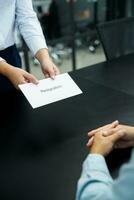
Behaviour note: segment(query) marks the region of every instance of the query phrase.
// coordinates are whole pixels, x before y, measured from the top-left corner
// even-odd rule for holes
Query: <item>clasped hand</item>
[[[122,125],[117,121],[112,122],[112,123],[88,132],[89,139],[87,145],[87,146],[90,150],[90,153],[99,154],[105,156],[111,152],[113,148],[124,148],[129,147],[134,145],[134,127],[125,125]]]

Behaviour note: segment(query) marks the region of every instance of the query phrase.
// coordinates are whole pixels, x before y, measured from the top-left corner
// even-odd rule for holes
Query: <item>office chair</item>
[[[102,24],[98,24],[97,26],[98,34],[99,34],[100,40],[104,49],[104,52],[106,56],[107,60],[109,60],[120,57],[120,56],[129,54],[134,52],[134,17],[130,17],[130,18],[119,19],[114,21],[108,22]]]

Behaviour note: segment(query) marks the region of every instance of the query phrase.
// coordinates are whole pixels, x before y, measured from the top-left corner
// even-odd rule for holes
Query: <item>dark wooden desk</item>
[[[127,56],[108,63],[105,62],[97,65],[80,70],[70,74],[83,91],[83,95],[79,95],[62,101],[38,108],[33,110],[22,94],[13,90],[6,92],[1,91],[0,106],[0,121],[1,125],[0,132],[0,199],[3,200],[49,200],[74,200],[76,185],[81,169],[81,165],[87,153],[85,145],[87,139],[86,135],[87,131],[94,128],[117,119],[123,123],[134,124],[134,80],[133,76],[134,70],[134,56]],[[109,168],[113,169],[118,166],[123,159],[128,157],[130,151],[122,151],[113,152],[108,158]]]

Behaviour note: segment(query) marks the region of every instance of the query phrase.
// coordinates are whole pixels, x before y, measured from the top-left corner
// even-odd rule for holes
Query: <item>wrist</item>
[[[98,154],[104,156],[104,152],[100,149],[95,148],[91,148],[89,153],[92,154]]]
[[[0,69],[0,73],[5,76],[8,77],[11,72],[11,70],[13,67],[9,65],[9,64],[4,61],[1,61],[1,62],[0,66],[1,64]]]
[[[38,60],[40,62],[41,66],[44,66],[46,62],[50,60],[50,57],[47,49],[42,49],[38,51],[35,56]]]

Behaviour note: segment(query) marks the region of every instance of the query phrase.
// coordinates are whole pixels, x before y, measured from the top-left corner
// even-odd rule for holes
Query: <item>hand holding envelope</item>
[[[38,85],[35,85],[31,83],[23,84],[19,85],[19,86],[21,90],[24,94],[27,99],[33,108],[35,108],[52,103],[60,100],[74,96],[82,93],[81,89],[79,88],[73,80],[68,73],[64,73],[66,74],[63,74],[56,76],[55,80],[49,79],[51,78],[40,80]]]

